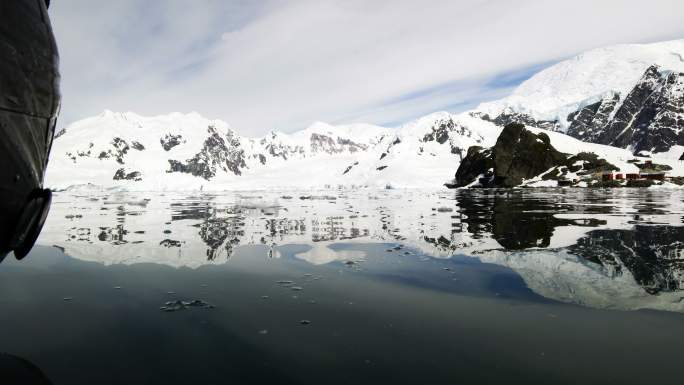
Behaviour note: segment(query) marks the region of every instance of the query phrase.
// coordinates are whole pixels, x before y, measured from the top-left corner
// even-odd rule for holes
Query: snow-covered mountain
[[[234,183],[244,179],[261,182],[326,180],[327,175],[335,172],[330,167],[344,168],[352,159],[378,145],[383,138],[392,134],[392,130],[371,125],[333,126],[318,122],[306,129],[291,135],[273,132],[261,138],[247,138],[239,135],[224,122],[205,118],[196,113],[184,114],[177,113],[153,117],[143,117],[133,113],[116,113],[106,110],[102,115],[80,121],[64,129],[55,141],[50,166],[46,178],[46,185],[61,187],[90,183],[101,186],[121,185],[138,190],[197,189]],[[320,164],[316,159],[327,159],[328,164]]]
[[[641,151],[666,152],[674,146],[684,146],[684,39],[659,43],[620,45],[592,50],[552,66],[538,73],[520,85],[509,97],[480,105],[473,114],[500,125],[515,122],[546,129],[564,132],[583,141],[605,144],[629,149],[636,153]]]
[[[491,147],[505,124],[518,121],[534,129],[549,129],[551,144],[560,151],[568,153],[593,152],[626,172],[639,172],[630,160],[635,152],[652,151],[654,162],[672,166],[671,175],[684,175],[684,167],[679,160],[684,154],[684,40],[644,45],[623,45],[593,50],[547,68],[526,81],[510,96],[498,101],[483,104],[473,111],[457,114],[442,112],[431,114],[397,128],[387,128],[364,124],[334,126],[317,122],[305,129],[291,134],[273,132],[261,138],[242,137],[225,122],[207,119],[196,113],[143,117],[133,113],[117,113],[106,111],[100,115],[77,122],[61,130],[56,136],[46,177],[46,185],[55,188],[92,184],[105,187],[120,186],[130,190],[166,190],[296,188],[354,186],[411,188],[436,187],[451,179],[470,146]]]
[[[106,111],[101,115],[78,122],[64,129],[55,140],[45,185],[58,188],[89,184],[106,187],[121,186],[131,190],[245,189],[264,188],[300,188],[333,186],[408,187],[438,187],[451,178],[461,158],[471,145],[492,145],[501,129],[490,123],[467,115],[455,116],[448,113],[432,114],[397,129],[361,124],[338,126],[316,123],[305,129],[291,134],[273,132],[261,138],[248,138],[239,135],[224,122],[206,119],[196,113],[146,117],[133,114]]]

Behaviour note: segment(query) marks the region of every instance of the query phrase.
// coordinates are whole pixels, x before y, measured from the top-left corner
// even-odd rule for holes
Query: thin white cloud
[[[486,80],[500,74],[569,56],[586,49],[623,42],[644,42],[684,37],[683,2],[676,0],[651,0],[647,6],[641,0],[565,1],[532,0],[404,1],[393,0],[203,1],[118,0],[113,2],[76,0],[53,2],[51,13],[62,57],[63,91],[63,123],[98,113],[104,108],[150,114],[195,110],[208,117],[224,119],[244,135],[259,135],[271,129],[294,130],[317,120],[340,122],[365,120],[371,123],[396,122],[443,108],[457,109],[491,97],[499,97],[510,85],[492,88]]]

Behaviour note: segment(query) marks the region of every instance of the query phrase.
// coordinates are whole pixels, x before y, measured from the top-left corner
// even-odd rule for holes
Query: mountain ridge
[[[438,187],[450,179],[471,146],[492,147],[505,124],[519,122],[536,129],[548,130],[553,145],[565,153],[593,152],[618,166],[623,172],[634,171],[628,162],[634,152],[645,152],[665,163],[678,161],[684,151],[684,91],[684,61],[672,53],[684,52],[684,39],[647,45],[621,45],[589,51],[541,71],[520,85],[512,95],[500,100],[482,104],[474,110],[458,114],[435,112],[395,128],[364,124],[332,125],[317,121],[301,131],[290,133],[274,131],[256,138],[242,136],[224,121],[204,118],[196,112],[143,117],[132,112],[119,113],[106,110],[100,115],[79,121],[59,131],[54,143],[45,184],[57,188],[89,184],[139,190],[238,189],[271,188],[390,187],[407,188]],[[684,175],[683,167],[675,167],[673,173]]]

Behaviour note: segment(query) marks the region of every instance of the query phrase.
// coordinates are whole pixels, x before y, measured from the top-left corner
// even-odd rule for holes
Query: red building
[[[663,172],[653,172],[649,173],[640,173],[640,177],[644,179],[651,180],[658,180],[662,181],[665,180],[665,173]]]

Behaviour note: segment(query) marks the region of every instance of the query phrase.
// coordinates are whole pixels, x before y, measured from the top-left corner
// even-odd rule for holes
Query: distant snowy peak
[[[538,120],[558,120],[562,122],[568,114],[586,105],[597,102],[610,92],[618,93],[623,96],[631,90],[649,67],[655,64],[667,70],[684,72],[684,39],[650,44],[625,44],[591,50],[542,70],[523,83],[509,96],[500,100],[482,104],[476,110],[491,116],[497,116],[507,108],[519,113],[525,113]]]
[[[456,115],[445,112],[432,113],[395,129],[364,124],[334,125],[317,122],[300,131],[288,134],[274,131],[258,139],[242,136],[223,121],[207,119],[195,112],[144,117],[131,112],[120,113],[109,111],[75,123],[56,133],[46,176],[46,186],[56,188],[91,184],[104,187],[118,187],[134,190],[172,190],[282,188],[359,187],[438,188],[451,179],[470,146],[492,147],[506,123],[520,122],[531,128],[555,131],[551,138],[554,146],[563,153],[593,152],[617,165],[641,151],[661,153],[656,157],[675,160],[683,157],[684,141],[684,40],[645,45],[623,45],[594,50],[549,67],[526,81],[510,96],[499,101],[483,104],[476,110]],[[598,146],[593,143],[618,147]]]
[[[281,188],[301,188],[335,186],[404,187],[439,187],[451,178],[455,169],[469,147],[475,145],[485,146],[492,145],[501,129],[488,122],[466,115],[454,115],[444,112],[431,114],[396,129],[380,127],[366,124],[334,125],[318,122],[300,131],[289,134],[273,131],[260,138],[243,137],[222,121],[206,119],[196,113],[143,117],[133,113],[117,113],[106,111],[100,115],[75,123],[64,129],[55,141],[45,184],[57,188],[90,184],[107,187],[119,186],[135,190],[167,190]]]
[[[349,154],[366,151],[379,143],[383,138],[392,134],[391,129],[365,124],[346,125],[336,126],[321,122],[317,122],[303,130],[290,134],[273,131],[264,137],[255,139],[248,139],[254,151],[264,150],[269,155],[286,160],[290,158],[304,158],[326,154],[330,155]]]
[[[472,114],[501,126],[511,122],[517,122],[548,130],[565,132],[584,141],[629,148],[635,152],[646,151],[665,152],[674,145],[684,145],[684,95],[682,86],[684,77],[684,39],[644,45],[621,45],[593,50],[559,63],[540,72],[519,86],[512,95],[501,100],[480,105]]]
[[[372,181],[375,186],[408,187],[439,187],[452,178],[454,166],[458,165],[470,146],[488,146],[493,144],[498,136],[500,129],[488,122],[465,115],[453,115],[446,112],[438,112],[418,119],[396,129],[393,135],[385,136],[375,149],[353,160],[344,170],[343,175],[352,180]]]
[[[587,106],[568,116],[569,127],[567,133],[584,141],[611,145],[622,148],[629,148],[636,153],[644,151],[651,152],[666,152],[674,146],[684,145],[684,72],[663,71],[657,64],[648,68],[630,92],[621,100],[619,93],[610,95],[597,102]]]
[[[159,189],[178,188],[199,188],[204,183],[218,181],[228,182],[232,178],[261,169],[276,169],[291,160],[350,156],[370,150],[394,131],[389,129],[364,124],[360,125],[334,126],[318,122],[304,130],[291,134],[272,132],[261,138],[242,137],[223,121],[207,119],[196,113],[183,114],[177,113],[152,117],[143,117],[130,112],[120,113],[105,111],[100,115],[77,122],[61,130],[54,143],[47,178],[48,185],[63,187],[74,184],[92,183],[103,186],[134,183],[139,188]]]

